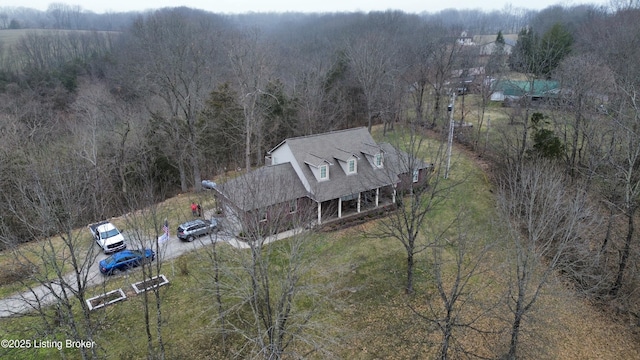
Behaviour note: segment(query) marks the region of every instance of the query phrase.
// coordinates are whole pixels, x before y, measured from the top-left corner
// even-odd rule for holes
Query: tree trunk
[[[202,190],[201,178],[201,174],[197,157],[195,154],[191,157],[191,163],[193,171],[194,181],[194,190],[198,192]]]
[[[414,266],[413,249],[408,249],[407,254],[407,283],[406,288],[405,290],[406,294],[412,294],[414,293],[413,282],[413,272]]]
[[[569,172],[571,177],[575,176],[578,148],[578,142],[580,133],[581,119],[581,109],[579,108],[576,118],[575,124],[572,141],[572,147]],[[581,104],[581,98],[578,99],[578,106],[582,105]]]
[[[610,209],[610,213],[606,232],[605,237],[602,243],[601,250],[602,254],[605,250],[607,246],[608,242],[610,238],[611,232],[614,216],[614,210],[613,205],[609,205]]]
[[[252,122],[249,116],[245,115],[245,168],[246,172],[249,172],[251,168],[251,140],[252,132],[250,128]]]
[[[519,340],[519,332],[522,319],[522,314],[518,306],[512,326],[511,334],[511,338],[509,350],[507,357],[508,360],[517,360],[516,352]]]
[[[435,94],[435,99],[434,110],[431,127],[435,129],[440,111],[440,107],[441,99],[440,91],[436,89]]]
[[[419,97],[416,101],[415,107],[416,115],[416,121],[418,124],[422,124],[423,120],[423,112],[424,86],[421,86],[419,90]]]
[[[610,291],[610,296],[617,296],[619,291],[622,286],[622,281],[623,277],[627,264],[630,253],[631,243],[633,238],[634,230],[634,221],[635,207],[629,211],[628,218],[628,230],[625,243],[620,260],[619,265],[619,269],[617,275],[616,280]]]
[[[184,166],[184,162],[183,160],[179,160],[178,166],[180,178],[181,186],[181,191],[183,192],[187,192],[188,190],[187,180],[185,167]]]
[[[448,313],[446,321],[445,322],[443,338],[440,350],[440,354],[439,359],[444,360],[448,359],[448,350],[450,341],[452,334],[452,320],[450,315]]]
[[[195,124],[195,120],[191,116],[187,120],[189,128],[189,146],[190,152],[189,156],[191,164],[194,180],[194,189],[197,193],[202,190],[201,177],[201,173],[199,165],[198,156],[199,150],[197,146],[197,140]]]

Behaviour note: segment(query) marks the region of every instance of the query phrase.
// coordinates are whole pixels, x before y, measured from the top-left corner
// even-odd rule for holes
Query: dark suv
[[[177,234],[178,238],[184,241],[192,242],[197,237],[210,234],[218,230],[218,225],[215,219],[208,220],[204,219],[197,219],[192,221],[187,222],[180,225],[177,230]]]

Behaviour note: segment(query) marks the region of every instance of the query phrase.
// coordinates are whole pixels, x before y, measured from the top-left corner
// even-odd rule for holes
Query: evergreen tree
[[[495,42],[496,42],[496,45],[500,46],[504,46],[505,44],[505,40],[501,30],[500,30],[497,35]]]
[[[547,117],[540,113],[537,112],[532,114],[531,120],[533,131],[533,142],[534,140],[533,148],[529,152],[530,155],[551,159],[560,159],[564,153],[565,148],[560,139],[555,134],[553,130],[547,129],[544,126],[550,124],[546,120]]]
[[[560,63],[571,51],[571,47],[573,43],[573,37],[565,27],[561,23],[556,23],[541,38],[537,47],[541,61],[538,75],[549,76],[557,67]]]
[[[199,145],[202,149],[205,158],[211,160],[215,160],[220,167],[225,168],[235,168],[241,166],[243,158],[238,154],[243,154],[243,112],[241,107],[237,100],[237,93],[232,89],[228,83],[224,83],[212,91],[204,109],[199,116],[199,128],[208,130],[203,132],[203,136]]]
[[[537,42],[537,37],[531,29],[524,28],[519,33],[517,42],[509,58],[509,65],[511,70],[526,73],[531,73],[533,65],[535,46]]]
[[[549,29],[541,38],[530,29],[523,29],[519,34],[518,41],[509,59],[510,68],[515,71],[526,73],[530,73],[538,77],[549,77],[550,75],[560,63],[571,51],[571,47],[573,43],[573,37],[561,23],[557,23]]]
[[[270,148],[276,145],[285,139],[297,135],[296,126],[296,120],[295,99],[290,99],[284,91],[284,86],[281,81],[278,80],[268,83],[264,94],[262,94],[258,102],[263,116],[265,120],[262,131],[264,138],[264,145]]]

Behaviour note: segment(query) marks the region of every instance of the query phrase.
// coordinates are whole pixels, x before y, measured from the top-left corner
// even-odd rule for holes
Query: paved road
[[[45,305],[55,304],[56,298],[53,293],[61,294],[61,287],[57,281],[46,285],[42,285],[36,286],[29,290],[21,293],[17,293],[0,300],[0,317],[8,317],[26,313]],[[211,241],[222,241],[227,242],[234,246],[237,242],[236,239],[220,232],[211,238],[207,236],[201,237],[190,243],[184,242],[178,239],[177,236],[170,236],[168,240],[160,245],[159,257],[162,261],[177,257],[186,252],[194,250],[211,243]],[[90,267],[87,279],[88,286],[93,286],[101,284],[107,278],[99,272],[99,261],[107,257],[103,252],[97,258],[94,264]],[[74,274],[70,274],[65,277],[66,283],[76,287],[76,283]],[[150,244],[145,247],[151,247]]]
[[[60,294],[61,288],[58,284],[53,284],[35,286],[31,290],[15,294],[0,300],[0,317],[7,317],[14,316],[26,313],[45,305],[51,305],[57,302],[53,292]],[[190,243],[181,241],[175,236],[170,236],[168,240],[160,244],[159,259],[163,261],[177,257],[187,252],[195,250],[206,245],[210,245],[212,241],[228,243],[231,246],[238,248],[248,248],[247,244],[221,231],[211,236],[213,237],[205,236],[197,239]],[[89,286],[99,285],[107,278],[99,272],[98,263],[109,255],[101,253],[97,258],[94,264],[90,267],[87,281]],[[299,229],[294,229],[271,237],[266,239],[264,244],[286,238],[303,231]],[[74,274],[70,274],[65,277],[66,284],[76,284]],[[151,247],[151,244],[147,244],[146,247]]]

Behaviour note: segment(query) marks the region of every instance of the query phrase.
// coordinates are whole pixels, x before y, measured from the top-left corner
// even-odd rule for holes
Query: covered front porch
[[[342,197],[321,202],[317,202],[317,224],[321,225],[328,222],[367,213],[396,203],[396,190],[394,186],[390,185],[384,187],[369,190],[343,196]]]

